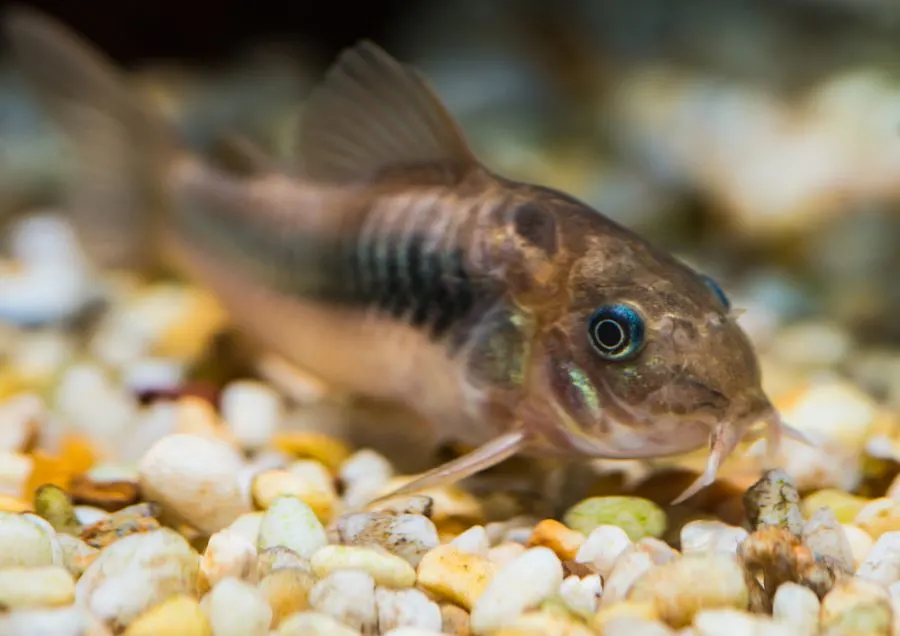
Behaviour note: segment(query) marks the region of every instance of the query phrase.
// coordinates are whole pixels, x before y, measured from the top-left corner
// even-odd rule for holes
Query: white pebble
[[[477,633],[497,629],[526,610],[539,604],[558,590],[563,578],[563,570],[559,558],[550,549],[543,547],[536,547],[528,550],[520,556],[507,564],[498,571],[475,603],[471,616],[472,630]]]
[[[588,536],[576,554],[575,561],[581,563],[589,565],[604,578],[608,576],[617,560],[628,548],[632,547],[633,543],[623,529],[617,526],[601,525],[594,529]]]
[[[197,435],[177,434],[164,437],[151,447],[144,456],[139,464],[141,488],[147,498],[156,501],[176,516],[204,532],[213,533],[227,526],[241,514],[249,511],[249,504],[241,492],[238,477],[243,461],[240,455],[226,443]]]
[[[256,587],[235,578],[226,578],[221,580],[203,600],[203,607],[215,636],[264,636],[268,634],[273,612],[266,599]]]
[[[27,568],[15,567],[0,569],[0,606],[12,609],[45,607],[69,605],[74,601],[75,583],[69,571],[62,567],[52,566]]]
[[[274,632],[274,636],[360,636],[360,631],[349,627],[339,622],[330,615],[319,612],[299,612],[288,617],[280,623],[278,629]]]
[[[370,449],[362,449],[351,456],[340,466],[339,477],[345,486],[343,499],[349,508],[354,509],[364,505],[376,497],[379,492],[394,474],[394,469],[390,462],[380,454]]]
[[[25,393],[7,399],[0,404],[0,451],[18,452],[24,449],[31,436],[36,430],[37,426],[46,415],[43,400],[37,394]]]
[[[313,572],[321,579],[331,573],[342,570],[360,570],[369,573],[378,585],[396,588],[410,587],[415,583],[416,573],[412,566],[402,558],[386,552],[370,548],[338,545],[325,545],[312,555],[310,562]]]
[[[53,534],[47,532],[44,528],[21,515],[4,512],[0,512],[0,568],[20,566],[25,567],[36,567],[54,565]]]
[[[242,580],[254,581],[256,573],[257,555],[255,544],[237,531],[227,528],[215,533],[210,537],[199,565],[201,576],[204,577],[210,587],[214,587],[219,581],[231,577]]]
[[[259,382],[242,380],[229,383],[222,391],[220,403],[223,419],[231,429],[239,444],[247,449],[256,449],[265,445],[272,439],[283,419],[283,406],[280,396],[270,387]]]
[[[813,552],[817,558],[826,557],[849,573],[854,572],[854,560],[851,547],[841,525],[838,521],[833,510],[829,508],[820,508],[805,523],[803,527],[803,541]]]
[[[854,561],[854,572],[858,569],[862,562],[866,559],[874,544],[874,541],[870,534],[855,524],[841,524],[850,546]]]
[[[681,549],[684,554],[703,552],[724,552],[730,554],[736,554],[738,545],[748,537],[748,532],[742,528],[729,525],[719,521],[698,520],[687,523],[682,529],[680,535]]]
[[[235,531],[249,541],[254,545],[258,545],[260,528],[265,512],[253,512],[240,515],[237,519],[229,525],[227,529]]]
[[[469,528],[449,542],[461,551],[479,556],[486,557],[490,548],[490,542],[484,527],[480,525],[476,525]]]
[[[601,578],[596,573],[582,578],[572,575],[564,579],[559,588],[559,595],[561,600],[572,613],[587,618],[597,612],[598,600],[603,590]]]
[[[604,580],[604,591],[600,601],[601,607],[605,607],[624,599],[635,582],[644,574],[654,567],[652,559],[647,553],[636,551],[628,551],[617,560],[609,574]]]
[[[375,582],[368,573],[354,570],[346,570],[332,573],[317,583],[309,592],[309,603],[314,610],[330,615],[342,623],[360,631],[371,633],[377,628],[377,615],[375,603]]]
[[[900,580],[900,531],[891,531],[881,535],[874,545],[865,559],[856,572],[857,577],[879,583],[885,587]]]
[[[98,625],[96,620],[83,608],[76,605],[72,605],[68,607],[11,611],[0,614],[0,633],[4,636],[106,636],[113,633]]]
[[[807,587],[791,582],[781,583],[776,592],[773,601],[773,618],[795,627],[797,636],[813,636],[818,632],[820,604],[819,600],[815,593]]]
[[[502,567],[522,555],[526,550],[525,546],[519,543],[502,543],[493,547],[488,552],[487,559],[499,566]]]
[[[442,625],[442,619],[439,606],[428,598],[424,593],[417,589],[397,590],[379,587],[375,591],[375,597],[379,628],[382,633],[402,627],[409,627],[440,632]]]
[[[294,497],[277,497],[263,516],[259,530],[258,549],[262,550],[277,546],[284,546],[302,557],[308,558],[328,543],[326,531],[311,508],[304,502]]]

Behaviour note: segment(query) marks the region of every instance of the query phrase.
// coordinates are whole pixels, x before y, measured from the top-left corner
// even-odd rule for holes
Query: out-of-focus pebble
[[[572,575],[565,578],[559,587],[559,596],[570,612],[587,619],[596,612],[599,598],[603,590],[600,575],[594,574],[583,577]]]
[[[651,558],[647,553],[635,551],[625,551],[615,562],[608,575],[604,579],[604,592],[600,600],[601,607],[606,607],[625,599],[636,581],[655,566]]]
[[[246,513],[241,515],[226,528],[241,535],[253,544],[257,545],[259,538],[259,532],[264,514],[264,512],[255,512],[251,513]]]
[[[773,617],[793,627],[797,636],[814,636],[818,633],[820,602],[815,593],[807,587],[791,582],[785,582],[780,585],[776,591],[773,601]]]
[[[279,497],[270,506],[263,517],[259,531],[258,546],[260,550],[281,545],[292,550],[302,557],[309,558],[318,550],[327,544],[327,536],[324,528],[312,509],[302,501],[294,497]]]
[[[854,560],[851,547],[842,527],[831,509],[825,508],[818,510],[803,526],[803,541],[813,552],[818,559],[826,559],[830,564],[840,568],[847,573],[852,573],[854,569]]]
[[[526,544],[527,547],[544,546],[553,550],[561,560],[566,561],[574,559],[578,551],[587,538],[580,532],[572,530],[552,519],[545,519],[535,527]]]
[[[311,566],[315,574],[321,578],[340,570],[359,570],[367,572],[378,585],[395,588],[411,587],[416,581],[416,572],[408,562],[401,558],[389,553],[370,548],[338,545],[326,545],[314,553],[311,558]]]
[[[417,567],[418,585],[439,599],[455,603],[470,611],[477,600],[482,594],[495,573],[497,566],[488,560],[462,551],[452,546],[444,545],[427,552]]]
[[[860,565],[856,573],[859,578],[875,582],[886,587],[900,580],[900,531],[893,531],[882,534],[875,543],[865,559]]]
[[[106,511],[92,506],[74,506],[73,510],[77,521],[83,526],[89,526],[109,518],[110,514]]]
[[[483,557],[487,557],[490,547],[490,543],[484,526],[480,525],[475,525],[466,530],[450,541],[450,544],[463,552]]]
[[[900,503],[890,498],[885,497],[870,501],[857,515],[853,523],[869,533],[873,539],[878,539],[883,533],[900,530]]]
[[[800,636],[801,632],[796,631],[795,626],[776,622],[765,616],[761,616],[727,608],[701,610],[696,616],[693,624],[694,633],[698,636],[718,636],[722,634],[727,634],[737,636]]]
[[[470,636],[470,622],[469,613],[461,607],[453,604],[445,603],[440,606],[442,621],[442,632],[454,636]]]
[[[501,567],[518,557],[526,550],[525,546],[519,543],[505,542],[491,548],[488,552],[487,559],[493,563]]]
[[[601,575],[605,577],[609,575],[617,559],[628,549],[633,545],[631,540],[623,529],[617,526],[601,525],[592,530],[576,554],[575,561],[589,565]]]
[[[859,568],[861,564],[867,557],[874,545],[874,541],[868,533],[854,524],[841,524],[850,546],[854,561],[854,571]]]
[[[269,632],[273,612],[263,595],[253,586],[243,581],[233,578],[226,578],[219,581],[208,595],[203,600],[201,604],[207,616],[214,636],[266,636]]]
[[[493,636],[527,636],[539,634],[549,636],[592,636],[592,632],[582,624],[564,615],[557,615],[549,612],[539,611],[529,611],[511,620],[509,624],[490,632]]]
[[[223,420],[230,428],[236,440],[242,447],[254,450],[266,445],[275,434],[283,418],[283,408],[280,396],[270,387],[257,381],[239,380],[227,384],[220,395],[220,407]]]
[[[153,607],[133,621],[124,632],[125,636],[212,636],[212,631],[209,623],[198,602],[193,598],[184,594],[178,594],[170,597],[158,605]]]
[[[39,567],[53,564],[54,549],[52,536],[41,527],[31,522],[23,516],[6,512],[0,512],[0,568],[19,566],[24,567]]]
[[[238,477],[243,461],[229,444],[194,435],[177,434],[164,437],[150,448],[140,462],[140,481],[145,497],[157,502],[170,512],[198,529],[211,534],[227,526],[241,514],[249,511],[249,504],[242,495]]]
[[[417,589],[395,590],[379,587],[375,590],[375,597],[379,628],[382,633],[402,627],[414,627],[435,632],[441,632],[442,622],[440,608],[423,593]]]
[[[112,632],[102,625],[83,608],[76,605],[71,605],[67,607],[56,608],[28,609],[0,613],[0,634],[11,636],[112,636]]]
[[[219,581],[230,577],[255,582],[257,557],[256,546],[238,532],[226,528],[213,534],[210,538],[199,564],[200,589],[212,589]]]
[[[309,604],[316,610],[330,615],[342,623],[365,633],[373,633],[377,627],[377,615],[375,603],[375,582],[368,573],[355,570],[344,570],[334,572],[318,582],[309,593]]]
[[[457,533],[464,527],[483,522],[484,518],[484,513],[481,502],[473,495],[467,491],[457,486],[438,487],[421,490],[420,494],[429,497],[432,501],[431,518],[440,530],[443,522],[449,525]],[[392,478],[375,494],[379,497],[385,496],[415,479],[416,475],[405,475]]]
[[[394,475],[394,469],[390,462],[378,453],[370,449],[362,449],[349,457],[340,467],[339,476],[344,485],[344,500],[349,508],[355,509],[367,503],[376,497]]]
[[[316,514],[319,519],[326,523],[330,518],[337,500],[337,496],[331,483],[330,478],[324,466],[313,460],[298,461],[292,468],[264,471],[253,477],[251,489],[254,503],[262,509],[267,509],[278,496],[293,496],[305,502]]]
[[[645,537],[634,543],[634,548],[638,551],[647,553],[655,565],[661,565],[672,561],[680,556],[679,552],[662,540],[651,537]]]
[[[677,629],[691,624],[694,614],[702,609],[729,608],[744,609],[748,606],[749,594],[742,569],[736,558],[720,553],[687,555],[666,565],[656,567],[635,582],[628,594],[630,600],[653,603],[662,619]]]
[[[627,601],[617,603],[603,604],[590,620],[591,627],[597,632],[603,634],[607,633],[609,626],[613,623],[625,618],[636,619],[646,621],[657,621],[659,617],[653,604]]]
[[[275,632],[275,636],[360,636],[360,631],[343,624],[328,614],[317,612],[299,612],[284,620]]]
[[[32,436],[36,433],[39,421],[45,416],[45,408],[42,400],[38,395],[31,393],[23,393],[5,400],[0,401],[0,450],[13,453],[23,450]]]
[[[621,527],[631,540],[635,541],[645,536],[660,537],[665,532],[667,521],[665,514],[655,503],[643,498],[612,496],[608,497],[594,497],[583,500],[568,510],[562,519],[566,526],[588,536],[598,526],[609,525]]]
[[[275,435],[271,441],[272,447],[286,455],[298,458],[310,458],[316,460],[324,465],[333,472],[337,471],[350,455],[346,446],[340,440],[312,431],[285,431]]]
[[[58,534],[56,538],[63,552],[63,563],[67,569],[76,579],[80,577],[98,555],[100,550],[89,545],[84,541],[79,538],[65,534]]]
[[[745,529],[713,520],[697,520],[687,523],[682,529],[680,535],[681,550],[685,554],[705,552],[722,552],[730,554],[736,554],[738,545],[749,536]]]
[[[552,550],[544,547],[530,548],[519,557],[507,564],[496,573],[474,605],[471,617],[471,627],[477,633],[500,628],[508,621],[557,592],[563,578],[563,570],[560,560]]]
[[[837,636],[851,635],[890,636],[893,623],[892,607],[889,594],[881,585],[860,578],[854,577],[837,583],[822,599],[820,615],[820,625],[821,633]]]
[[[309,559],[301,556],[292,550],[283,546],[275,546],[266,549],[259,552],[257,558],[257,578],[262,578],[277,570],[287,568],[298,568],[311,573]]]
[[[432,521],[422,515],[408,514],[395,515],[377,512],[367,512],[347,515],[340,518],[337,523],[337,529],[341,540],[344,544],[357,546],[376,545],[405,560],[414,567],[418,565],[425,553],[439,545],[437,529]]]
[[[199,557],[182,536],[168,529],[127,536],[104,548],[75,585],[78,602],[85,604],[95,615],[111,624],[127,625],[142,612],[171,596],[182,593],[192,593],[196,585]]]
[[[74,600],[75,584],[71,574],[65,568],[53,566],[43,567],[9,567],[0,569],[0,606],[12,609],[59,606],[69,604]]]
[[[865,506],[869,500],[844,491],[835,489],[824,489],[815,492],[804,498],[801,503],[801,510],[804,517],[809,518],[818,510],[824,506],[833,510],[838,520],[842,523],[850,523]]]
[[[315,584],[315,578],[304,569],[289,567],[272,571],[260,581],[258,588],[273,611],[272,623],[275,627],[284,619],[294,613],[307,609],[309,605],[309,592]]]

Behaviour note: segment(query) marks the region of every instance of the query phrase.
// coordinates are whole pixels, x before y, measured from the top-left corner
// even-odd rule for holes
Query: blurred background
[[[341,49],[364,37],[375,40],[395,56],[420,68],[463,126],[483,162],[504,175],[566,190],[717,278],[743,314],[741,320],[762,352],[767,384],[775,395],[785,394],[816,373],[834,374],[895,412],[900,403],[900,4],[895,0],[623,0],[403,2],[284,2],[276,0],[223,0],[219,2],[94,0],[79,2],[27,2],[58,17],[132,72],[134,80],[198,146],[225,128],[253,137],[275,155],[288,156],[292,121],[302,112],[303,99]],[[4,64],[0,78],[0,209],[8,223],[25,211],[54,206],[64,165],[56,137],[13,71]],[[0,281],[0,309],[11,322],[44,324],[63,317],[82,297],[72,291],[69,302],[41,302],[25,294],[14,300]],[[7,247],[27,262],[35,232],[8,229]]]

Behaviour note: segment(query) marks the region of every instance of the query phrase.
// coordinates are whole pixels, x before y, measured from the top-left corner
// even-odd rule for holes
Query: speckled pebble
[[[682,529],[680,535],[681,550],[685,554],[708,552],[723,552],[729,554],[736,554],[738,545],[749,536],[745,529],[713,520],[698,520],[687,523]]]
[[[307,609],[309,605],[309,593],[316,582],[312,574],[301,568],[283,568],[274,571],[263,578],[258,585],[258,589],[272,609],[272,624],[276,626],[283,620],[292,614]]]
[[[395,515],[379,512],[368,512],[347,515],[340,518],[337,523],[337,529],[341,540],[344,544],[356,546],[376,545],[405,560],[413,567],[417,566],[425,553],[439,545],[437,529],[432,521],[422,515],[408,514]]]
[[[373,632],[377,626],[377,615],[375,603],[375,581],[368,573],[355,570],[335,571],[317,583],[308,594],[311,607],[317,611],[328,614],[344,624],[367,633]]]
[[[379,629],[384,632],[401,627],[412,627],[439,632],[442,627],[442,620],[439,606],[428,598],[424,593],[416,589],[396,590],[379,587],[375,589],[375,597]]]
[[[44,566],[53,564],[54,554],[53,535],[40,526],[31,522],[23,516],[6,512],[0,512],[0,568],[17,566],[28,567]]]
[[[201,604],[208,618],[214,636],[266,636],[269,632],[273,612],[264,595],[252,585],[235,578],[224,578],[217,583],[210,593],[205,596]]]
[[[324,528],[314,512],[308,505],[294,497],[284,496],[276,499],[270,506],[263,517],[259,528],[258,548],[262,550],[279,545],[289,548],[301,556],[309,558],[318,550],[327,544],[327,536]]]
[[[487,557],[490,547],[490,543],[484,526],[480,525],[474,525],[452,539],[449,544],[464,552],[482,557]]]
[[[635,497],[608,496],[585,499],[572,507],[565,514],[563,520],[566,526],[587,535],[599,526],[608,525],[621,527],[633,542],[646,536],[660,537],[665,532],[667,521],[665,513],[654,503],[646,499]]]
[[[256,577],[257,553],[255,545],[246,538],[237,532],[227,528],[212,535],[201,558],[199,566],[201,588],[212,588],[220,581],[229,577],[255,582]]]
[[[360,631],[349,627],[341,623],[331,616],[320,612],[301,612],[293,615],[286,619],[274,632],[275,636],[360,636]]]
[[[360,570],[369,573],[378,585],[395,588],[404,588],[412,586],[416,579],[416,572],[408,562],[394,555],[371,548],[336,545],[326,545],[311,556],[311,566],[316,576],[323,578],[332,573],[343,570]]]
[[[773,601],[773,617],[778,620],[793,627],[797,636],[814,636],[818,633],[820,602],[815,593],[807,587],[791,582],[781,583],[776,591]]]
[[[0,570],[0,606],[13,609],[60,606],[72,603],[75,595],[75,583],[71,574],[65,568],[57,566],[46,566],[42,567],[7,567]]]
[[[249,511],[249,503],[242,494],[238,477],[243,461],[236,451],[226,443],[200,436],[180,434],[166,436],[154,444],[140,460],[140,481],[145,497],[160,504],[173,514],[202,531],[213,533],[229,525],[241,514]]]
[[[288,568],[295,568],[310,572],[311,570],[309,559],[301,556],[288,548],[279,545],[265,549],[259,552],[257,558],[257,579],[260,580],[276,570]]]
[[[597,573],[589,576],[580,577],[573,575],[566,577],[562,582],[559,589],[559,597],[570,612],[587,619],[596,612],[599,598],[603,590],[601,578]]]
[[[476,600],[480,597],[497,570],[497,566],[489,560],[463,552],[453,546],[445,545],[431,550],[424,556],[417,569],[418,585],[439,599],[455,603],[470,611]]]
[[[520,556],[507,564],[496,573],[474,605],[471,616],[472,629],[476,632],[483,632],[501,627],[508,621],[557,592],[563,579],[563,570],[560,560],[552,550],[544,547],[536,547],[527,550]]]
[[[588,565],[601,575],[605,577],[609,575],[617,559],[627,550],[633,546],[632,542],[624,530],[616,526],[602,525],[592,530],[576,554],[574,561]]]

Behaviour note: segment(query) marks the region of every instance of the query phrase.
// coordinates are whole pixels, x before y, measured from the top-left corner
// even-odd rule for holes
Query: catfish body
[[[220,169],[189,153],[126,88],[126,82],[107,61],[60,27],[31,12],[18,11],[6,23],[18,62],[77,151],[78,174],[69,205],[87,248],[104,265],[147,268],[163,259],[216,293],[239,327],[268,349],[326,381],[356,393],[403,402],[435,424],[438,434],[477,446],[473,452],[421,476],[404,491],[460,479],[518,453],[567,457],[639,458],[681,453],[711,443],[709,467],[685,497],[713,480],[719,464],[757,420],[766,420],[773,440],[785,429],[763,393],[755,355],[718,285],[582,203],[553,189],[511,181],[492,173],[475,158],[458,127],[418,73],[366,41],[343,53],[304,108],[297,136],[298,166],[276,167],[257,151],[236,143],[241,173]]]

